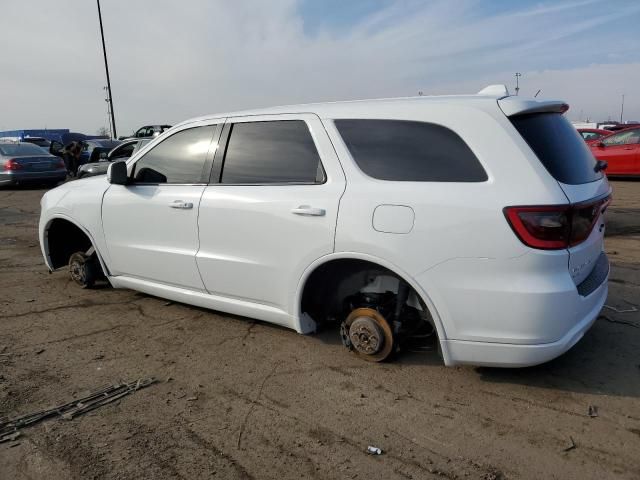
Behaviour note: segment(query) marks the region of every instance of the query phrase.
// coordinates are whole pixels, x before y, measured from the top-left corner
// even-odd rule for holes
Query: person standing
[[[79,165],[82,150],[82,146],[80,142],[75,142],[75,141],[65,147],[63,158],[69,176],[76,177]]]

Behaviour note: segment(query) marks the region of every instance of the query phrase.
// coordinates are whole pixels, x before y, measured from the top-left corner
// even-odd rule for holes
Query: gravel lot
[[[444,368],[435,353],[404,353],[394,364],[366,364],[347,353],[335,335],[304,336],[271,325],[178,304],[134,292],[110,289],[81,290],[70,281],[66,270],[49,275],[42,260],[36,235],[41,189],[0,190],[0,416],[14,417],[66,402],[112,382],[155,376],[161,382],[71,421],[52,419],[25,430],[15,442],[0,443],[0,479],[137,478],[262,478],[455,479],[551,478],[564,479],[640,478],[640,313],[618,313],[607,308],[584,339],[566,355],[546,365],[528,369]],[[606,247],[613,265],[608,305],[624,310],[640,303],[640,182],[616,182],[608,220]],[[384,455],[367,456],[367,445],[381,446]],[[598,417],[588,417],[589,406],[597,406]]]

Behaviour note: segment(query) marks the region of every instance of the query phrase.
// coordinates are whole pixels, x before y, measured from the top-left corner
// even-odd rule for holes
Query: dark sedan
[[[0,143],[0,186],[30,183],[45,183],[51,185],[55,185],[66,179],[66,169],[63,161],[40,147],[30,143]]]

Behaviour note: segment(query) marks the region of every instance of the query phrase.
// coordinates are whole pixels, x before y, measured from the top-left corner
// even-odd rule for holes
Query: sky
[[[625,95],[624,119],[640,121],[640,0],[560,0],[552,1],[500,0],[187,0],[101,0],[118,135],[128,134],[144,124],[172,124],[200,115],[276,105],[322,101],[436,94],[475,93],[490,84],[504,83],[514,92],[516,72],[520,72],[520,95],[562,99],[572,105],[568,115],[571,120],[620,118],[621,98]],[[91,134],[107,124],[106,86],[96,2],[85,0],[4,0],[0,8],[0,129],[65,128]]]

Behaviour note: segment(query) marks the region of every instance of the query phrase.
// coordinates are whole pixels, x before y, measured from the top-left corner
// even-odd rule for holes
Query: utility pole
[[[111,130],[113,138],[117,138],[116,127],[113,104],[110,81],[106,50],[103,28],[100,5],[100,0],[97,1],[100,29],[102,44],[106,75],[108,95],[108,99],[110,111],[111,121]]]
[[[520,88],[519,87],[519,77],[523,76],[522,75],[521,73],[517,72],[515,73],[516,81],[516,86],[515,88],[516,96],[518,96]]]
[[[624,105],[625,94],[622,94],[621,112],[620,115],[620,121],[621,125],[623,123],[623,119]]]
[[[110,99],[108,93],[108,87],[104,85],[103,90],[104,90],[106,95],[108,97],[104,99],[107,105],[107,120],[109,135],[111,139],[115,138],[113,134],[111,122],[111,111],[109,101]]]

